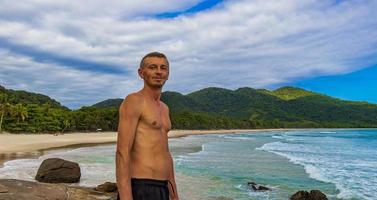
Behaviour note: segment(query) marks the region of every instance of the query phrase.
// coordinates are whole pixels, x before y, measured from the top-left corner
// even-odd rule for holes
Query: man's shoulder
[[[135,93],[131,93],[126,96],[123,101],[121,105],[121,107],[123,107],[131,105],[133,106],[142,104],[144,98],[143,97],[140,93],[136,92]]]
[[[124,99],[124,101],[139,101],[143,99],[143,96],[138,92],[133,92],[135,93],[131,93],[127,95]]]
[[[169,107],[162,101],[160,101],[161,104],[164,109],[169,110]]]

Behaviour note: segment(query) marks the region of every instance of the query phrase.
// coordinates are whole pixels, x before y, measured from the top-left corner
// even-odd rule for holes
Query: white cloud
[[[123,77],[114,75],[102,74],[92,72],[75,70],[67,67],[50,63],[51,64],[37,63],[27,57],[13,54],[4,50],[0,50],[0,64],[0,85],[6,86],[10,85],[14,88],[45,94],[63,103],[63,105],[68,105],[72,108],[77,108],[86,105],[90,105],[109,98],[125,97],[127,93],[139,89],[140,87],[134,77],[137,74],[132,74],[132,77],[128,76]],[[142,83],[141,79],[139,82]]]
[[[374,12],[377,8],[377,2],[372,0],[353,0],[337,2],[330,0],[317,1],[313,0],[297,0],[277,1],[269,0],[227,1],[221,6],[195,14],[185,15],[172,19],[153,19],[152,15],[165,12],[182,11],[196,4],[198,0],[188,1],[113,1],[104,4],[103,1],[93,1],[89,4],[84,2],[70,1],[59,2],[51,1],[0,1],[0,32],[0,36],[18,44],[32,46],[38,49],[66,57],[111,64],[135,73],[126,76],[132,84],[137,84],[136,68],[141,57],[148,52],[158,50],[166,53],[171,61],[171,76],[165,89],[187,92],[210,86],[233,88],[247,86],[260,88],[285,83],[305,77],[340,74],[350,72],[377,63],[377,19]],[[46,83],[42,86],[32,82],[28,89],[42,91],[62,85],[71,89],[57,92],[45,91],[49,95],[55,95],[60,102],[67,103],[61,98],[81,94],[68,103],[76,101],[86,105],[94,91],[103,91],[103,98],[117,96],[121,97],[125,93],[137,87],[121,81],[125,75],[96,74],[97,79],[89,78],[95,72],[79,71],[66,66],[56,66],[39,63],[30,59],[30,80],[38,78],[38,66],[43,65],[46,69],[52,67],[56,72],[56,85]],[[14,82],[24,83],[20,72],[13,72],[12,82],[8,79],[3,83],[9,87],[24,88]],[[8,68],[1,67],[2,73],[9,73],[11,65],[17,66],[17,58],[7,63]],[[1,58],[14,55],[2,53]],[[74,70],[74,76],[64,72]],[[59,79],[66,80],[59,84]]]

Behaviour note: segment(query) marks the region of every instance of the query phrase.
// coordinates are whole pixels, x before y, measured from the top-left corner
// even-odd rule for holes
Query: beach
[[[299,190],[309,190],[317,189],[325,193],[329,199],[361,199],[370,200],[375,199],[377,190],[376,173],[377,159],[377,129],[259,129],[257,130],[212,130],[208,131],[196,130],[174,130],[169,133],[169,148],[173,156],[177,184],[181,199],[208,199],[226,197],[239,200],[254,199],[258,200],[267,199],[277,200],[286,199],[291,195]],[[110,132],[102,133],[73,133],[56,136],[50,135],[23,135],[30,140],[20,139],[20,135],[0,135],[1,143],[10,147],[19,144],[33,144],[29,152],[21,153],[3,153],[3,155],[23,155],[23,157],[16,157],[5,159],[4,166],[0,167],[0,175],[2,179],[12,178],[29,181],[33,181],[36,172],[41,162],[46,159],[56,157],[79,163],[82,171],[82,176],[77,186],[92,187],[106,181],[115,182],[115,150],[116,132]],[[271,192],[253,192],[247,184],[251,181],[272,188]],[[6,142],[3,138],[10,139],[17,138],[13,141]],[[26,148],[13,148],[18,152]],[[40,146],[36,149],[38,142]],[[102,138],[97,140],[93,138]]]
[[[90,132],[88,133],[79,133],[51,134],[10,134],[8,133],[0,134],[0,154],[8,154],[21,153],[19,154],[35,151],[72,145],[89,144],[96,144],[116,142],[117,138],[117,132]],[[227,133],[231,134],[235,133],[252,132],[274,131],[279,130],[294,130],[292,129],[232,129],[230,130],[173,130],[168,133],[169,138],[173,138],[182,137],[190,135],[211,134],[222,134]]]

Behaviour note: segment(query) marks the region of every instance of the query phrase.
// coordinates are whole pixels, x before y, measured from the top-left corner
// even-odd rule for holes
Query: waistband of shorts
[[[141,178],[131,178],[131,184],[136,185],[149,185],[162,186],[166,187],[168,183],[168,180],[159,180],[155,179]]]

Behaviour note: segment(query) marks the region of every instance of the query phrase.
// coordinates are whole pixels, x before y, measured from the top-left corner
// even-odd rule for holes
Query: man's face
[[[140,68],[138,70],[140,77],[144,79],[144,83],[152,87],[154,87],[161,88],[164,84],[168,78],[169,74],[169,67],[167,62],[166,59],[157,57],[147,57],[144,61],[144,66]]]

